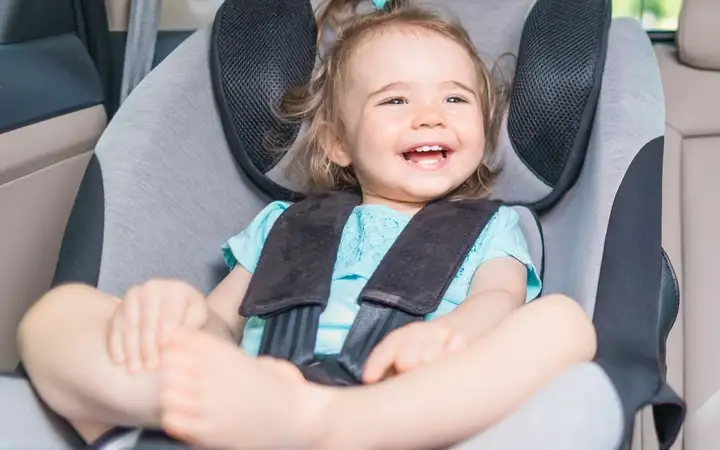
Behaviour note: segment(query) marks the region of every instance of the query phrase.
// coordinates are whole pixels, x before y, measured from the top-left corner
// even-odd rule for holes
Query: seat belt
[[[438,307],[447,289],[480,234],[499,207],[499,202],[484,200],[453,201],[445,199],[430,203],[415,214],[385,255],[359,295],[359,310],[339,354],[317,358],[314,352],[320,317],[327,304],[341,236],[348,218],[355,206],[362,202],[359,193],[344,192],[309,198],[292,205],[280,216],[271,229],[240,309],[240,314],[245,317],[257,316],[265,321],[259,354],[287,360],[295,364],[310,382],[336,386],[349,386],[361,383],[365,363],[374,347],[392,331],[413,322],[422,320]]]
[[[134,89],[151,70],[155,53],[161,6],[161,0],[132,0],[131,3],[125,52],[123,72],[120,95],[120,106]]]

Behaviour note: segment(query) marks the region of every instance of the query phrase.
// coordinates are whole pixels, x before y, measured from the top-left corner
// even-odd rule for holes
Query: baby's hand
[[[116,364],[124,364],[130,373],[157,368],[160,360],[160,352],[175,331],[181,328],[188,329],[199,329],[205,325],[208,315],[208,307],[204,295],[188,284],[180,281],[159,279],[129,289],[110,320],[108,332],[108,349],[111,360]]]
[[[434,321],[411,323],[394,331],[378,344],[369,357],[364,370],[363,379],[364,383],[371,383],[412,370],[423,364],[434,361],[447,354],[464,348],[466,344],[465,337],[446,326]]]

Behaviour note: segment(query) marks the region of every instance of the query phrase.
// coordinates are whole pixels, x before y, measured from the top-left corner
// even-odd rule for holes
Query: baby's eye
[[[395,97],[386,100],[381,103],[381,105],[397,105],[406,104],[407,100],[403,98],[399,97]]]
[[[449,96],[446,101],[450,103],[468,103],[468,101],[464,98],[460,96]]]

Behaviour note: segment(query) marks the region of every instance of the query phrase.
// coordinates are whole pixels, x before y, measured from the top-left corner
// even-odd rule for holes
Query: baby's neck
[[[419,211],[425,206],[426,202],[407,202],[390,199],[363,192],[363,197],[362,204],[367,205],[381,205],[386,206],[396,211],[404,214],[413,215]]]

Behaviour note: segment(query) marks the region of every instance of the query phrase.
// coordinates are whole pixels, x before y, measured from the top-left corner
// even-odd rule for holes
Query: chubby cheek
[[[397,151],[397,146],[404,126],[391,120],[379,120],[376,116],[368,120],[362,121],[356,129],[357,132],[355,141],[356,149],[360,150],[364,155],[371,155],[377,158],[395,155]]]
[[[473,153],[480,154],[479,158],[481,159],[485,146],[485,137],[482,122],[478,125],[478,122],[468,122],[456,127],[458,138],[463,148],[469,150]]]

